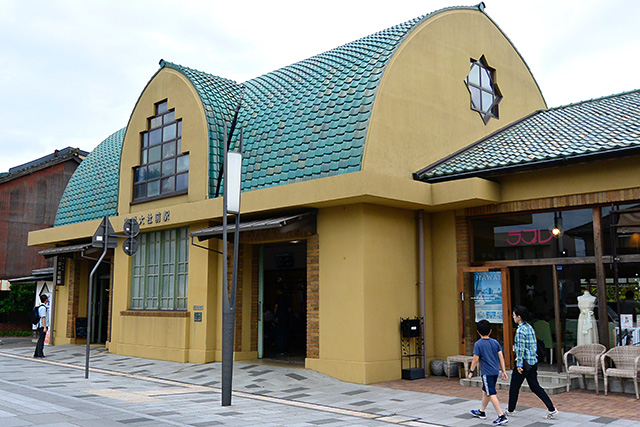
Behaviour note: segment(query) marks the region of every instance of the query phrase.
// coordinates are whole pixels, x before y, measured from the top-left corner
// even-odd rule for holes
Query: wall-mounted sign
[[[518,230],[508,231],[506,237],[502,236],[508,245],[513,246],[518,246],[539,245],[549,243],[552,239],[554,237],[551,230],[537,229],[530,229],[526,230]]]
[[[66,258],[57,256],[56,255],[54,263],[55,266],[54,271],[54,281],[56,286],[60,286],[64,285],[65,274]]]
[[[170,221],[170,210],[166,210],[162,212],[149,213],[138,216],[132,217],[137,221],[140,226],[147,225],[156,224]]]
[[[193,308],[194,311],[198,310],[202,311],[200,310],[203,310],[203,305],[194,305]]]
[[[202,312],[195,312],[194,315],[194,322],[202,322]]]

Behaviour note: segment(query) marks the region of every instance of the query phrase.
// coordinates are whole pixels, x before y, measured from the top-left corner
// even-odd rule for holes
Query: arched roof
[[[477,6],[446,8],[408,21],[240,84],[214,75],[162,60],[159,67],[173,69],[186,77],[197,91],[207,119],[209,139],[209,197],[214,197],[222,161],[224,124],[231,125],[244,87],[238,121],[244,132],[243,167],[243,191],[355,172],[361,170],[366,136],[377,90],[389,61],[406,36],[423,21],[441,12],[457,9],[478,10]],[[121,129],[100,144],[75,172],[66,189],[59,207],[55,226],[95,219],[108,214],[116,214],[120,156],[125,129]],[[237,143],[239,131],[232,136],[232,146]]]
[[[66,187],[59,204],[55,220],[54,226],[58,226],[97,219],[107,215],[117,215],[118,189],[121,151],[126,128],[124,128],[111,135],[98,145],[82,162],[75,171]]]

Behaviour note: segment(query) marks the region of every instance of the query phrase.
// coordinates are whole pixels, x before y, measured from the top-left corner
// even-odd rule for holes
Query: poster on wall
[[[503,324],[502,299],[502,289],[501,272],[497,271],[489,272],[474,272],[474,286],[475,318],[476,322],[485,319],[492,323]]]

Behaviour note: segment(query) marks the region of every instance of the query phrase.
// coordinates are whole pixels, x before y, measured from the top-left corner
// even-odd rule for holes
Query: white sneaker
[[[506,413],[508,417],[514,416],[516,412],[516,410],[512,411],[508,411],[507,409]]]
[[[549,411],[544,418],[547,419],[554,419],[557,414],[559,413],[557,409],[552,410],[554,411]]]

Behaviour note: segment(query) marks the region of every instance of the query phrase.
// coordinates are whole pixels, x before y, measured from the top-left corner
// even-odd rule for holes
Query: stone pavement
[[[184,364],[108,354],[102,347],[93,347],[91,351],[91,370],[89,379],[84,378],[84,346],[56,346],[45,349],[46,359],[32,359],[33,347],[2,347],[0,351],[0,427],[35,425],[60,426],[210,426],[223,425],[246,426],[421,426],[475,426],[490,425],[495,416],[493,409],[488,407],[486,420],[474,419],[468,411],[479,406],[479,390],[475,389],[476,399],[462,398],[404,390],[346,383],[309,370],[235,362],[234,367],[233,397],[232,406],[222,407],[220,401],[221,364]],[[555,420],[544,420],[545,409],[519,406],[517,414],[509,419],[509,426],[640,426],[640,421],[562,411]],[[635,399],[629,398],[628,403],[640,407]]]

